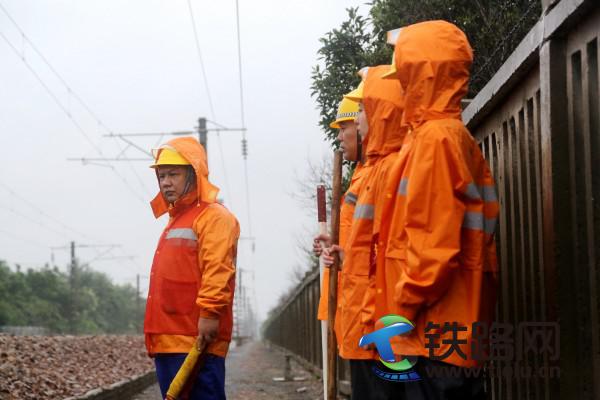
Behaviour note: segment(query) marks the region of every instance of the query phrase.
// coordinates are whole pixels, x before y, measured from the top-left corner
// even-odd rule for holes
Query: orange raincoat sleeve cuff
[[[451,275],[458,264],[456,259],[460,249],[461,228],[466,207],[456,193],[469,179],[458,148],[450,138],[439,132],[423,132],[424,135],[416,146],[413,160],[415,160],[407,175],[406,221],[404,227],[407,236],[406,263],[396,287],[395,296],[399,308],[407,314],[401,314],[413,322],[419,309],[431,305],[444,294],[452,278]]]
[[[218,312],[214,312],[210,310],[202,308],[199,313],[199,315],[201,318],[210,319],[219,319],[220,314]]]
[[[201,318],[217,319],[232,302],[234,285],[230,283],[235,275],[235,261],[237,250],[237,243],[240,232],[239,224],[235,217],[219,204],[213,204],[201,215],[195,223],[195,229],[198,235],[199,255],[199,263],[202,267],[202,278],[196,302],[200,309]]]

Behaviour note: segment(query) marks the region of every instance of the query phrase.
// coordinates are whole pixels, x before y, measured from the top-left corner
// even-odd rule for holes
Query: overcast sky
[[[117,281],[135,284],[136,273],[142,275],[142,290],[146,291],[153,252],[166,220],[154,220],[148,202],[157,192],[155,177],[145,161],[101,163],[92,166],[66,160],[72,157],[115,157],[127,146],[124,142],[102,136],[109,133],[166,132],[194,129],[201,115],[229,127],[241,127],[235,11],[235,1],[191,0],[214,109],[212,115],[201,71],[187,0],[86,1],[78,0],[0,0],[2,5],[25,33],[24,38],[5,13],[0,10],[0,32],[16,49],[18,56],[4,38],[0,40],[0,259],[32,269],[50,262],[53,251],[56,265],[65,271],[69,256],[67,249],[49,249],[68,245],[71,239],[82,245],[120,244],[102,256],[106,248],[77,247],[77,257]],[[318,127],[318,112],[309,90],[311,67],[317,62],[318,38],[345,20],[347,7],[361,5],[360,1],[322,0],[282,1],[239,0],[247,138],[251,215],[247,214],[240,132],[209,133],[208,153],[212,182],[221,188],[221,196],[240,221],[243,236],[254,235],[257,248],[253,256],[249,240],[240,243],[238,267],[253,273],[259,316],[264,316],[287,286],[292,266],[304,261],[296,249],[296,235],[316,224],[289,194],[295,190],[294,173],[301,176],[307,171],[306,160],[319,161],[331,151]],[[136,145],[148,150],[159,143],[160,137],[132,138]],[[25,39],[31,41],[72,89],[66,88]],[[123,154],[130,158],[144,158],[143,153],[130,146]],[[53,94],[49,94],[21,58],[25,60]],[[90,108],[95,118],[77,101],[77,95]],[[131,256],[136,258],[104,260],[101,258]]]

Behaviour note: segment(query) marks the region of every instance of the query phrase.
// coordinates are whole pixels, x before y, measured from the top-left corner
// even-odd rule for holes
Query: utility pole
[[[234,321],[233,340],[235,340],[238,345],[242,345],[245,341],[253,339],[255,337],[254,318],[254,312],[252,303],[251,303],[249,294],[250,292],[248,283],[248,274],[252,274],[252,278],[254,281],[254,271],[246,269],[238,268],[237,269],[235,296],[233,314],[234,312]],[[250,287],[254,288],[253,283]]]
[[[72,240],[70,244],[71,254],[71,268],[73,268],[75,264],[75,242],[73,241]]]
[[[68,245],[65,246],[51,247],[52,255],[52,260],[54,260],[54,250],[70,250],[70,261],[67,272],[68,273],[69,289],[69,303],[67,306],[69,326],[71,333],[75,333],[75,323],[76,317],[75,315],[77,299],[76,297],[78,280],[77,275],[77,268],[76,248],[93,248],[106,247],[109,249],[99,255],[101,256],[107,253],[112,249],[120,246],[116,244],[98,245],[80,244],[76,244],[75,241],[71,241]],[[99,260],[99,257],[95,258]]]
[[[74,291],[75,281],[75,275],[76,263],[75,248],[76,246],[74,241],[71,241],[70,246],[71,261],[70,262],[69,277],[71,289],[72,293]]]
[[[240,288],[239,292],[240,296],[239,311],[240,309],[239,324],[240,344],[242,343],[244,335],[245,313],[244,295],[243,276],[243,272],[244,271],[240,270]]]
[[[75,249],[75,242],[71,240],[70,246],[70,250],[71,258],[69,272],[69,291],[70,297],[69,324],[71,333],[75,333],[75,300],[75,270],[76,266]]]
[[[135,318],[137,322],[137,317],[141,315],[140,302],[140,273],[136,274],[136,316]],[[141,327],[138,327],[138,331],[141,331]]]
[[[139,273],[137,274],[136,275],[136,309],[138,313],[140,310],[140,277]]]
[[[247,332],[247,309],[248,305],[246,295],[246,289],[244,286],[245,279],[242,277],[244,276],[243,269],[237,268],[236,286],[235,293],[233,313],[234,313],[234,327],[233,338],[238,345],[242,345],[244,341],[248,336]]]
[[[198,139],[200,143],[204,148],[208,157],[207,135],[208,129],[207,131],[206,125],[207,119],[201,116],[198,120]]]
[[[241,327],[243,319],[242,312],[241,302],[242,290],[242,272],[240,268],[239,273],[238,283],[236,286],[237,295],[234,301],[236,308],[235,306],[234,312],[236,329],[235,327],[237,345],[242,345],[242,327]]]

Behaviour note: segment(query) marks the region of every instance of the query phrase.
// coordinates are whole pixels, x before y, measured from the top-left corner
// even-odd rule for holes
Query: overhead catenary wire
[[[103,155],[101,151],[77,121],[73,119],[71,114],[54,93],[33,68],[19,53],[17,48],[10,42],[3,32],[0,32],[0,35],[25,64],[30,71],[36,78],[46,91],[49,94],[59,107],[72,122],[92,147],[94,147],[99,154]]]
[[[112,252],[112,251],[115,247],[114,246],[110,246],[105,250],[97,253],[97,255],[93,258],[88,261],[82,262],[83,265],[88,264],[90,264],[95,261],[98,260]]]
[[[208,101],[211,117],[213,121],[216,119],[214,107],[210,89],[203,57],[202,54],[192,6],[191,0],[188,0],[188,7],[190,15],[198,58],[200,63],[202,75]],[[225,161],[220,132],[217,131],[217,142],[220,155],[225,186],[229,200],[233,208],[233,195],[230,189],[228,176]]]
[[[0,32],[0,35],[23,62],[45,90],[58,106],[87,141],[96,151],[102,158],[106,158],[100,148],[95,144],[87,133],[79,123],[73,117],[69,111],[34,69],[24,58],[20,56],[18,51],[14,45],[10,42],[3,32]],[[121,175],[113,166],[110,166],[112,170],[127,187],[134,196],[140,201],[145,203],[145,200],[136,192],[132,188],[126,178]]]
[[[8,211],[15,215],[16,215],[26,220],[47,230],[48,231],[58,235],[66,239],[69,239],[65,232],[62,232],[51,227],[43,223],[32,218],[27,215],[16,210],[13,207],[2,204],[0,204],[0,208]]]
[[[196,26],[191,0],[188,0],[188,6],[191,19],[194,36],[196,48],[200,64],[205,88],[210,110],[212,119],[216,118],[215,117],[214,107],[211,94],[206,71],[202,54],[198,37]]]
[[[35,211],[47,219],[52,221],[62,227],[63,229],[68,230],[80,236],[86,237],[89,239],[94,239],[82,232],[69,226],[56,218],[48,214],[30,201],[25,198],[15,191],[5,183],[0,181],[0,187],[2,187],[10,194],[14,197],[18,199],[24,204],[28,206]]]
[[[48,231],[58,235],[62,237],[66,240],[69,240],[68,236],[63,232],[57,230],[18,211],[11,207],[0,204],[0,209],[4,209]],[[48,249],[52,249],[52,246],[42,245],[41,243],[28,239],[18,236],[4,230],[0,230],[0,234],[1,233],[12,238],[36,247],[44,247]]]
[[[0,204],[0,209],[4,209],[44,229],[60,236],[66,240],[70,240],[66,233],[55,229],[40,221],[35,220],[27,215],[20,212],[11,207]],[[30,245],[34,245],[37,247],[45,247],[52,250],[52,246],[47,246],[35,241],[18,236],[4,230],[0,230],[0,232],[7,236],[11,236],[13,238],[21,241]],[[98,255],[98,251],[94,248],[93,249]]]
[[[97,123],[102,128],[107,132],[112,134],[112,130],[105,124],[91,108],[71,87],[64,78],[53,66],[44,55],[28,37],[1,2],[0,8],[20,33],[22,40],[22,52],[19,52],[15,45],[1,31],[0,34],[5,41],[9,46],[23,62],[45,90],[91,146],[102,158],[106,159],[101,149],[93,141],[90,136],[86,131],[73,117],[69,107],[65,106],[31,65],[25,58],[25,45],[28,44],[46,65],[59,81],[66,89],[70,99],[74,98],[83,108]],[[61,222],[61,221],[45,212],[22,196],[21,196],[1,181],[0,184],[12,195],[20,199],[23,203],[27,205],[49,220],[57,224],[63,229],[68,230],[81,236],[93,239],[89,236]],[[66,232],[60,232],[13,209],[12,207],[3,207],[14,214],[26,219],[35,224],[60,235],[65,238],[67,238]],[[108,165],[115,174],[138,200],[146,204],[146,200],[133,189],[126,178],[117,171],[114,166]],[[142,189],[149,193],[148,189],[132,164],[128,162],[131,170],[138,181]],[[125,150],[118,141],[116,143],[122,154]],[[19,238],[22,241],[31,244],[36,243],[27,239]],[[137,262],[133,264],[143,270]],[[98,255],[98,250],[93,248],[94,252]],[[37,246],[44,246],[38,243]],[[14,234],[12,238],[17,238]]]
[[[249,194],[248,173],[247,158],[245,149],[246,139],[245,113],[244,109],[242,71],[241,46],[241,42],[239,24],[239,8],[237,0],[236,3],[236,18],[237,34],[238,56],[238,66],[240,90],[240,99],[243,145],[244,177],[246,192],[246,209],[248,220],[248,226],[249,236],[252,236],[252,230],[250,212],[250,201]],[[208,80],[200,47],[191,4],[191,0],[188,0],[188,6],[192,20],[196,46],[201,65],[204,80],[207,91],[207,95],[211,109],[211,113],[212,123],[219,128],[226,128],[221,124],[215,122],[216,118],[208,84]],[[229,187],[227,176],[225,168],[224,157],[220,139],[220,132],[217,128],[217,136],[221,158],[223,161],[223,170],[225,177],[225,182],[227,189],[227,193],[231,196],[232,194]],[[231,197],[229,202],[233,203],[233,197]]]
[[[239,14],[239,5],[238,0],[235,1],[236,7],[236,26],[237,36],[238,58],[238,63],[239,83],[240,103],[241,123],[243,128],[246,128],[245,119],[244,99],[243,90],[243,83],[242,66],[241,43],[240,23]],[[245,131],[243,131],[243,137],[245,140]]]
[[[0,187],[4,188],[10,195],[18,199],[21,202],[18,204],[24,204],[57,226],[60,226],[64,231],[60,231],[55,229],[42,221],[36,220],[25,214],[15,210],[14,206],[8,206],[0,204],[0,209],[4,209],[32,223],[58,235],[67,240],[71,239],[66,232],[69,231],[79,236],[95,242],[103,242],[72,227],[55,217],[49,214],[10,187],[5,183],[0,181]],[[36,241],[18,236],[5,230],[0,229],[0,233],[25,243],[39,247],[52,248],[52,246],[46,245]],[[138,262],[132,262],[140,271],[145,271]],[[100,251],[95,247],[91,247],[98,257]],[[121,252],[125,252],[121,247],[117,247]],[[114,246],[108,249],[111,251],[116,248]]]
[[[46,213],[27,199],[17,193],[5,184],[0,181],[0,185],[12,195],[47,219],[52,221],[61,227],[64,231],[57,230],[44,223],[14,209],[14,206],[11,206],[0,204],[0,208],[8,211],[15,215],[43,228],[48,231],[56,234],[67,240],[70,238],[66,233],[67,229],[81,236],[88,236],[72,228]],[[18,238],[19,240],[28,242],[31,244],[42,245],[38,242],[35,242],[31,240],[23,238]],[[15,239],[18,236],[11,234]],[[2,231],[6,234],[10,234],[6,231]],[[44,246],[48,248],[52,246]]]
[[[97,115],[91,108],[71,87],[64,78],[53,66],[37,47],[28,37],[23,30],[10,14],[4,6],[0,2],[0,8],[13,24],[21,35],[23,42],[23,49],[26,42],[30,46],[46,65],[54,75],[63,85],[66,88],[70,98],[74,98],[88,113],[98,124],[101,127],[109,133],[113,132]],[[132,162],[128,162],[131,170],[138,181],[143,190],[149,193],[148,189],[139,175],[131,163]],[[27,64],[24,54],[20,54],[16,51],[16,47],[11,45],[7,38],[3,35],[4,39],[10,44],[23,61]],[[73,121],[69,107],[65,107],[61,106],[68,116]],[[100,154],[102,155],[102,153],[97,146],[91,143],[93,148]],[[91,140],[84,131],[84,135],[89,143]],[[120,144],[117,141],[117,145],[122,152],[124,151]],[[37,79],[42,80],[35,73]],[[57,102],[57,97],[52,95]],[[46,88],[47,92],[50,89]],[[29,65],[28,68],[32,69]],[[114,172],[118,174],[115,170]]]
[[[236,10],[236,21],[237,35],[238,57],[239,88],[240,96],[240,111],[242,128],[245,128],[242,132],[242,139],[244,144],[247,143],[246,134],[245,113],[244,104],[243,81],[242,65],[241,42],[239,7],[239,1],[235,0]],[[250,199],[247,156],[244,153],[244,175],[246,198],[246,207],[248,226],[249,236],[252,236],[252,229]]]
[[[241,35],[240,22],[239,1],[235,0],[236,14],[236,27],[237,39],[238,61],[239,90],[240,110],[240,115],[242,131],[242,151],[244,167],[244,178],[246,201],[246,209],[248,229],[248,237],[252,239],[250,255],[250,264],[252,276],[253,307],[257,312],[258,308],[258,303],[256,297],[253,266],[254,262],[254,251],[255,247],[254,240],[252,233],[252,222],[251,213],[248,169],[247,152],[247,145],[245,115],[243,81],[242,55],[241,50]]]
[[[147,272],[147,268],[142,267],[142,265],[138,262],[136,258],[134,257],[127,260],[131,262],[131,264],[135,265],[135,267],[139,269],[139,271]],[[118,247],[117,250],[119,250],[123,256],[127,256],[126,255],[122,247]]]
[[[131,256],[119,257],[111,254],[115,248],[120,248],[120,245],[95,245],[79,244],[75,244],[75,247],[80,248],[89,248],[93,250],[96,254],[96,256],[89,260],[83,261],[78,257],[77,258],[79,266],[83,267],[88,266],[93,262],[98,261],[113,260],[117,260],[117,264],[121,267],[124,265],[118,260],[123,258],[127,258],[131,259]],[[54,250],[69,249],[70,245],[63,246],[51,247],[52,254],[54,254]],[[139,273],[139,271],[136,271],[132,266],[128,265],[126,266],[134,272]],[[108,247],[108,249],[103,251],[99,250],[100,247]],[[109,258],[105,257],[107,255],[112,255],[113,258]]]
[[[19,236],[12,233],[3,229],[0,229],[0,234],[11,238],[15,240],[23,242],[36,247],[44,248],[48,248],[50,247],[39,242]]]
[[[67,82],[48,61],[48,60],[29,39],[6,10],[6,8],[0,3],[1,8],[11,21],[17,28],[21,34],[23,46],[19,49],[11,43],[7,36],[2,34],[3,38],[16,54],[20,58],[46,91],[56,103],[64,114],[68,117],[75,126],[78,131],[98,154],[104,157],[102,149],[89,133],[94,133],[92,130],[84,129],[85,124],[78,122],[73,114],[70,103],[73,99],[82,106],[96,121],[100,127],[108,132],[112,132],[82,98],[71,88]],[[27,60],[25,57],[25,53],[30,47],[44,62],[52,72],[64,86],[68,94],[68,101],[61,96],[56,96],[62,92],[47,84],[48,80],[44,81],[44,76],[33,62],[31,58],[31,53],[27,51]],[[227,172],[225,166],[225,159],[219,133],[217,132],[220,153],[223,164],[223,173],[225,177],[225,185],[227,192],[231,197],[231,202],[233,202],[233,197],[229,186]],[[119,174],[113,165],[109,166],[140,201],[146,202],[134,189],[123,175]],[[245,173],[248,214],[249,219],[249,204],[248,172],[246,167]],[[214,105],[207,84],[207,91],[211,110],[212,118],[214,121]],[[195,23],[193,23],[196,40],[197,49],[199,50],[199,45],[198,36]],[[208,82],[202,59],[201,59],[205,83]],[[137,174],[134,169],[133,171],[140,182],[140,187],[145,186]],[[244,110],[242,110],[242,116],[243,126],[245,126],[245,121]],[[243,108],[243,93],[241,93],[240,101]],[[239,43],[240,43],[238,36],[238,55],[240,55]],[[241,74],[241,58],[238,60]],[[191,11],[191,2],[187,2]],[[242,88],[242,83],[240,79],[240,88]],[[193,13],[191,12],[191,17],[193,18]],[[239,27],[239,17],[238,19],[238,29]],[[122,144],[117,141],[116,144]],[[251,233],[252,228],[249,225]]]

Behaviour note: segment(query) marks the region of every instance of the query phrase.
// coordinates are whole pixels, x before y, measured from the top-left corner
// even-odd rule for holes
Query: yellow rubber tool
[[[199,337],[194,345],[186,357],[184,361],[169,387],[165,400],[177,400],[188,383],[193,373],[201,360],[201,357],[205,349],[205,344]]]

